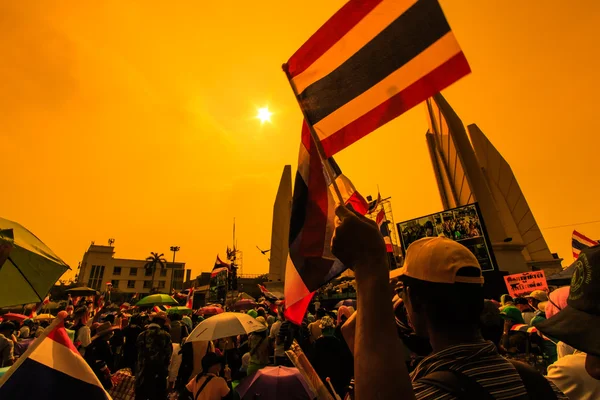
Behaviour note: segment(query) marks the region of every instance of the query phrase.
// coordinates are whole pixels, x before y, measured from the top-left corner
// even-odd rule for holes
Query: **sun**
[[[258,110],[258,114],[257,117],[261,122],[261,124],[264,124],[266,122],[271,122],[272,111],[271,113],[268,108],[269,107],[263,107]]]

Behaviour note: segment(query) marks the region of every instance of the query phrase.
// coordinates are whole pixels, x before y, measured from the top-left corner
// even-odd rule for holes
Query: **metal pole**
[[[173,261],[170,286],[170,291],[172,294],[173,288],[174,277],[175,271],[175,266],[176,252],[180,250],[180,247],[178,246],[171,246],[170,249],[173,253]]]

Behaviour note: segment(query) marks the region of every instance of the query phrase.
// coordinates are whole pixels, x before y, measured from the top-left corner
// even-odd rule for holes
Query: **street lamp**
[[[170,290],[172,294],[173,291],[173,286],[175,270],[175,264],[176,252],[180,250],[180,247],[178,246],[171,246],[169,250],[173,252],[173,265],[171,277]]]

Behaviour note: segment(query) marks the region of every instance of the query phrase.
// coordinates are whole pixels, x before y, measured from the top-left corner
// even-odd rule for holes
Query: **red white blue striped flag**
[[[317,289],[344,271],[346,267],[331,253],[331,241],[335,227],[334,223],[336,202],[332,186],[324,172],[323,166],[305,120],[303,124],[298,169],[295,180],[292,204],[292,212],[290,224],[289,253],[286,267],[284,295],[286,308],[285,317],[296,324],[301,323],[314,293]],[[328,162],[345,204],[350,205],[358,212],[365,214],[368,209],[368,203],[358,192],[348,178],[345,177],[333,159],[329,157]]]
[[[573,258],[577,259],[582,250],[598,245],[599,243],[598,241],[591,239],[579,232],[574,229],[572,236],[572,248]]]
[[[0,399],[25,399],[48,400],[60,399],[69,400],[110,400],[111,396],[107,393],[94,373],[87,363],[81,356],[70,339],[64,327],[64,320],[67,316],[66,311],[61,311],[52,324],[34,341],[11,369],[0,379]]]
[[[470,67],[449,25],[437,0],[350,0],[313,35],[289,60],[284,68],[309,123],[313,126],[319,137],[328,158],[445,88],[470,72]]]

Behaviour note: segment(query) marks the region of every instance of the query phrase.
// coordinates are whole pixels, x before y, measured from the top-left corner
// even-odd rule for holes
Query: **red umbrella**
[[[257,306],[256,302],[250,299],[244,299],[237,301],[234,305],[234,309],[237,310],[247,310],[252,309]]]
[[[223,308],[212,306],[207,306],[199,309],[196,313],[198,315],[216,315],[224,312]]]
[[[261,400],[275,400],[279,399],[300,400],[311,400],[315,397],[310,387],[298,369],[280,366],[276,367],[265,367],[259,370],[254,374],[246,378],[236,389],[239,395],[242,400],[252,400],[259,396]]]
[[[2,317],[5,320],[13,320],[17,321],[21,323],[26,319],[30,318],[29,317],[25,315],[16,313],[9,313],[2,315]]]

